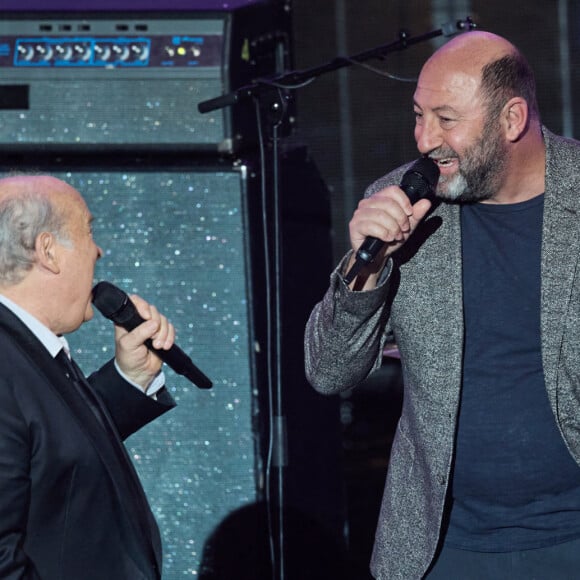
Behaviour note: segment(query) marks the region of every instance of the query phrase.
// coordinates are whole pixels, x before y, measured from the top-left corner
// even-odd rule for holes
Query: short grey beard
[[[465,175],[459,170],[453,177],[441,180],[436,192],[438,198],[461,203],[473,203],[492,199],[500,187],[504,177],[508,153],[493,134],[492,126],[488,125],[478,145],[481,147],[485,142],[492,143],[492,148],[482,149],[479,153],[485,153],[484,163],[474,168],[468,168]],[[489,166],[493,164],[493,174]],[[472,150],[470,154],[478,153]]]
[[[440,198],[455,202],[466,190],[468,186],[467,181],[463,174],[458,173],[450,178],[441,182],[445,185],[445,191],[437,190],[437,196]]]

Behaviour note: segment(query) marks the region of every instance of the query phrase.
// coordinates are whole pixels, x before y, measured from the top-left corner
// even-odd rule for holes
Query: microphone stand
[[[404,31],[399,32],[399,39],[389,44],[376,47],[349,57],[337,57],[325,64],[301,71],[293,71],[272,77],[258,79],[252,83],[221,96],[198,103],[198,110],[201,114],[233,105],[247,98],[258,97],[271,91],[273,87],[284,89],[293,89],[301,87],[326,73],[348,66],[375,58],[382,58],[390,53],[403,50],[411,46],[439,36],[451,36],[477,27],[469,16],[464,20],[460,20],[455,23],[445,23],[440,28],[419,36],[411,37]]]
[[[284,556],[284,487],[283,468],[287,466],[287,444],[286,425],[282,400],[281,357],[281,276],[282,267],[279,192],[279,145],[280,139],[279,130],[286,117],[290,90],[300,88],[326,73],[376,58],[383,58],[390,53],[404,50],[413,45],[441,36],[450,36],[477,28],[469,16],[464,20],[443,24],[440,28],[412,38],[404,31],[400,31],[398,40],[348,57],[339,57],[319,66],[260,79],[226,94],[198,103],[198,111],[202,114],[234,105],[249,98],[254,100],[256,112],[260,150],[263,228],[266,276],[267,316],[268,371],[270,438],[266,484],[266,494],[270,533],[272,570],[274,580],[284,580],[285,573]],[[270,467],[276,468],[276,495],[271,496]],[[276,524],[272,523],[270,517],[275,514]],[[270,166],[271,172],[265,171]]]

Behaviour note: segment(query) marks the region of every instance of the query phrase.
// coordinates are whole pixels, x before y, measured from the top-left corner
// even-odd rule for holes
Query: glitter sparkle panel
[[[56,174],[81,191],[95,217],[94,237],[105,253],[96,268],[97,280],[108,280],[130,293],[137,293],[155,305],[171,319],[177,330],[177,343],[215,384],[211,390],[200,390],[166,367],[167,384],[179,406],[126,441],[159,523],[164,545],[164,576],[165,580],[197,576],[205,540],[230,511],[256,501],[259,464],[253,425],[255,384],[252,359],[253,340],[249,315],[249,291],[246,218],[243,205],[244,181],[241,169],[221,172],[187,171],[144,172],[114,171],[63,173]],[[94,319],[69,337],[75,356],[87,374],[113,355],[113,326],[96,311]]]

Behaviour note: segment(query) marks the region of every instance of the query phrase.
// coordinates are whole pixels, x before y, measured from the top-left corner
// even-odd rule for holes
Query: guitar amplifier
[[[253,81],[283,72],[287,64],[289,35],[278,8],[267,2],[257,2],[228,11],[110,13],[34,12],[4,12],[0,21],[0,150],[39,149],[47,150],[144,149],[169,149],[232,153],[253,147],[257,141],[257,124],[254,103],[249,99],[228,107],[205,114],[197,112],[199,103],[228,93]]]

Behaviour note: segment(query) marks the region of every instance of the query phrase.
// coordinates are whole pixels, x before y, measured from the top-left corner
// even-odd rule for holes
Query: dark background
[[[545,124],[553,131],[572,137],[580,137],[580,116],[577,103],[580,95],[579,55],[580,47],[580,6],[572,0],[472,0],[295,0],[279,3],[291,37],[288,66],[298,71],[325,64],[338,56],[354,55],[371,48],[395,42],[403,29],[412,37],[440,28],[441,24],[471,17],[478,27],[505,36],[524,51],[536,72],[540,109]],[[336,261],[347,248],[347,224],[356,203],[369,183],[392,168],[415,157],[412,105],[413,83],[389,78],[387,74],[411,80],[416,78],[422,63],[444,40],[440,37],[394,53],[382,60],[368,60],[375,72],[356,65],[325,74],[312,83],[293,92],[295,104],[292,140],[305,144],[330,193],[333,255]],[[400,402],[400,375],[397,359],[386,357],[384,367],[356,391],[339,397],[344,483],[346,514],[345,536],[348,544],[350,577],[360,580],[369,577],[367,569],[391,440]],[[135,10],[231,10],[253,3],[248,1],[225,2],[192,0],[142,1],[84,0],[82,10]],[[0,10],[79,10],[79,2],[72,0],[0,0]]]

